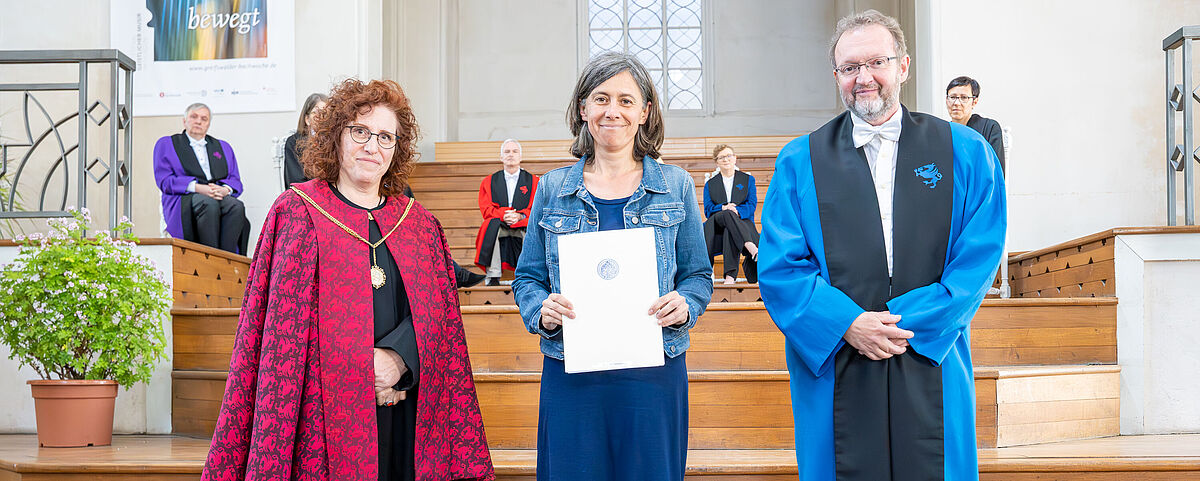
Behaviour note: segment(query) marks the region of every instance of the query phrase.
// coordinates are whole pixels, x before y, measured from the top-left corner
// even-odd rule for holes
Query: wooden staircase
[[[462,266],[472,266],[475,253],[475,238],[482,221],[477,202],[480,181],[500,169],[498,155],[490,155],[499,151],[498,142],[494,151],[487,153],[489,146],[468,145],[461,151],[452,151],[439,142],[437,158],[454,158],[460,160],[417,163],[410,178],[410,184],[419,202],[439,219],[444,229],[453,258]],[[679,147],[664,149],[663,161],[684,168],[690,172],[696,184],[696,197],[701,210],[703,187],[706,173],[710,173],[716,168],[711,156],[711,148],[704,152],[701,146],[729,141],[739,150],[739,167],[755,177],[760,208],[756,212],[755,218],[761,232],[761,203],[768,189],[776,155],[789,138],[777,137],[743,139],[742,143],[750,147],[741,150],[736,139],[726,138],[697,143],[687,148]],[[558,141],[544,141],[548,145],[524,144],[526,155],[521,167],[539,176],[555,168],[572,165],[575,161]]]

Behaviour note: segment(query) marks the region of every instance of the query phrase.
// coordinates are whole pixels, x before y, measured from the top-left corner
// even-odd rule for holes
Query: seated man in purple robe
[[[246,254],[250,229],[243,203],[235,197],[242,195],[243,189],[235,156],[229,144],[207,135],[210,124],[210,109],[204,103],[194,103],[186,109],[183,121],[185,128],[184,132],[160,138],[155,145],[153,154],[156,183],[162,193],[162,208],[167,231],[172,237],[192,241],[238,254]]]

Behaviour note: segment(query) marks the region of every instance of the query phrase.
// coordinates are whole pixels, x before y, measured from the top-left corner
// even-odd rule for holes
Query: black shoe
[[[487,277],[486,280],[485,285],[488,286],[500,286],[500,279],[497,277]]]
[[[744,256],[742,264],[742,269],[748,283],[752,284],[756,284],[758,279],[757,278],[758,273],[757,270],[757,262],[755,258],[750,256]]]
[[[460,288],[473,286],[478,284],[485,279],[485,275],[473,272],[455,263],[454,265],[456,280],[456,286]]]
[[[464,287],[471,287],[477,285],[485,279],[485,275],[477,273],[464,269],[463,270],[457,281],[457,286],[461,288]]]

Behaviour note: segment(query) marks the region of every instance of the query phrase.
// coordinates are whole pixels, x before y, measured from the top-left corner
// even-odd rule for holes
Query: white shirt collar
[[[506,171],[502,170],[506,179],[515,179],[519,176],[521,171],[519,169],[517,172],[510,174]]]
[[[189,142],[193,147],[198,145],[203,146],[207,144],[206,138],[197,139],[193,138],[188,134],[185,133],[189,141]]]
[[[871,141],[878,135],[893,141],[898,141],[902,129],[901,114],[903,107],[897,109],[889,119],[879,126],[873,126],[865,120],[860,118],[857,114],[851,112],[850,116],[853,123],[853,139],[856,148],[861,147]]]

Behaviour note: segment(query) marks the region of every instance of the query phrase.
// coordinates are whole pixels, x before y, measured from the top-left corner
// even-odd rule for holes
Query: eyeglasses
[[[890,61],[897,59],[896,55],[888,57],[878,57],[870,59],[863,63],[849,63],[838,66],[834,69],[837,74],[843,78],[847,78],[855,76],[859,74],[861,68],[865,67],[869,71],[877,71],[882,70],[888,67]]]
[[[954,95],[952,96],[947,96],[946,99],[948,103],[954,104],[958,103],[965,104],[971,101],[977,97],[971,96],[962,96]]]
[[[366,144],[372,136],[376,136],[379,147],[385,149],[390,149],[396,146],[397,140],[395,135],[386,131],[376,132],[372,132],[364,126],[351,125],[346,127],[350,132],[351,139],[357,143],[362,144]]]
[[[726,159],[736,158],[736,154],[725,154],[717,157],[716,158],[717,161],[728,160]]]

